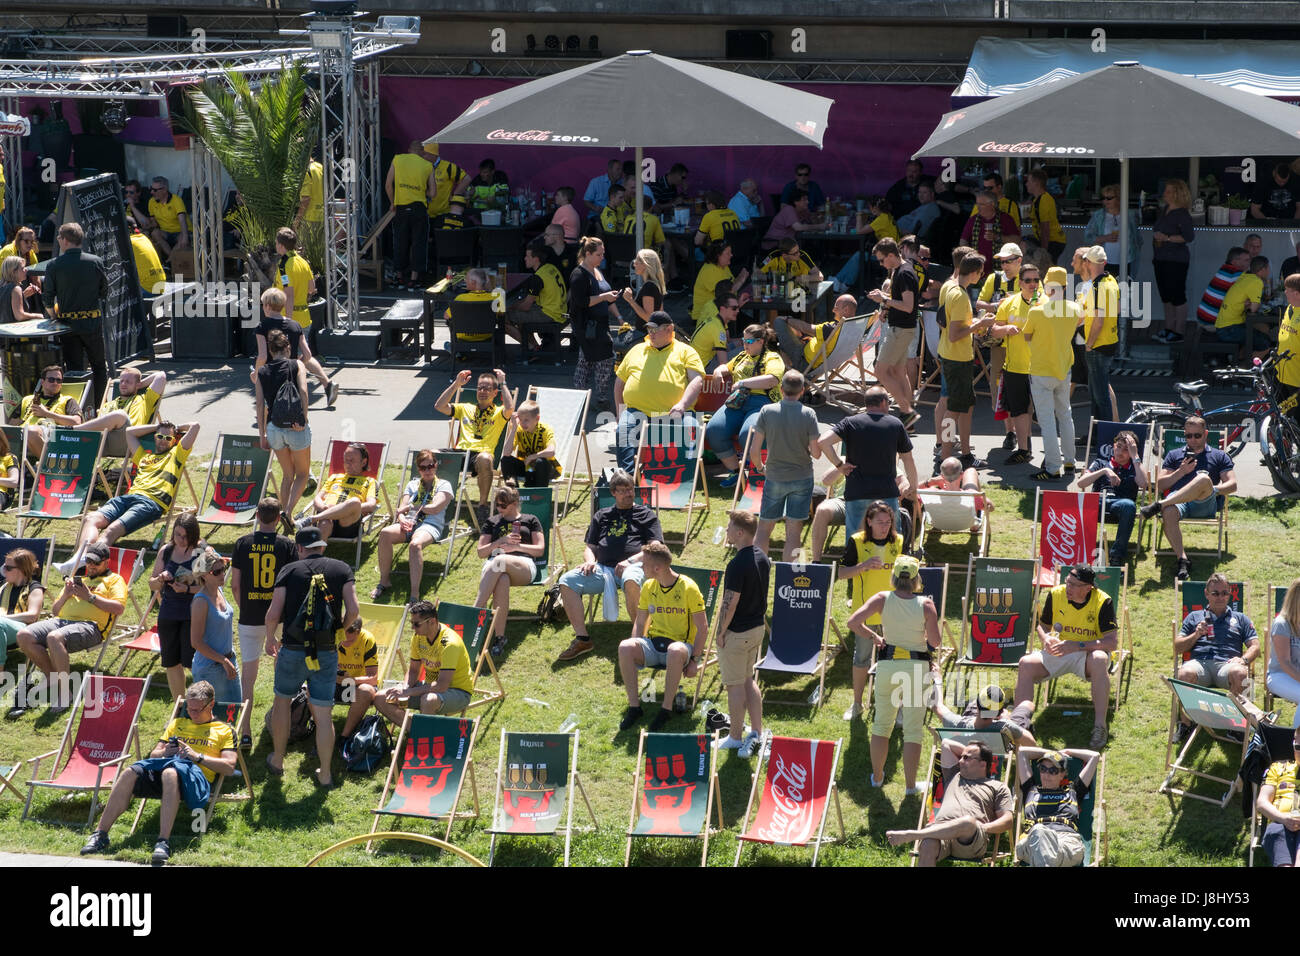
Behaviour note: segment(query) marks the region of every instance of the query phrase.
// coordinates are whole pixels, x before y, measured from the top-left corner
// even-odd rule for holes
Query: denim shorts
[[[110,524],[116,521],[121,523],[127,535],[158,520],[164,513],[163,507],[153,500],[142,495],[127,494],[110,499],[98,509],[98,513]]]
[[[579,567],[565,573],[560,579],[560,584],[583,596],[594,595],[603,595],[605,591],[605,573],[614,574],[614,568],[599,564],[591,575],[584,575]],[[622,579],[618,583],[619,588],[630,582],[641,586],[644,581],[644,571],[641,563],[634,563],[626,566]]]
[[[293,451],[298,451],[310,448],[311,444],[311,432],[309,426],[300,431],[291,429],[282,428],[269,423],[266,425],[268,442],[273,451],[283,448],[287,448]]]
[[[304,648],[286,646],[281,648],[276,658],[274,677],[274,692],[277,697],[293,698],[305,681],[308,686],[309,699],[313,705],[332,708],[337,672],[338,655],[336,650],[322,651],[318,653],[319,670],[309,670],[307,666],[307,656]]]
[[[211,786],[198,764],[187,759],[174,757],[149,757],[133,764],[129,768],[136,776],[132,794],[139,797],[161,799],[163,795],[162,773],[168,768],[176,771],[179,792],[188,809],[193,810],[206,808],[211,795]]]
[[[640,637],[636,640],[643,653],[646,667],[655,668],[662,668],[667,666],[667,650],[661,651],[657,650],[651,640],[645,637]]]
[[[807,520],[810,511],[814,478],[810,478],[791,481],[776,481],[769,478],[764,481],[759,516],[762,520],[775,521],[783,518],[799,520]]]
[[[1214,518],[1217,513],[1217,495],[1211,495],[1209,498],[1199,501],[1181,503],[1175,506],[1179,512],[1180,518],[1201,519],[1207,519]]]

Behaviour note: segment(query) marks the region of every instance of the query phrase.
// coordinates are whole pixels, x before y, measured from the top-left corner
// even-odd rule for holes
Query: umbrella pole
[[[1128,253],[1130,241],[1134,238],[1129,235],[1129,179],[1128,160],[1126,156],[1120,155],[1120,205],[1121,213],[1119,225],[1120,272],[1119,277],[1121,288],[1128,291]],[[1127,315],[1121,317],[1118,330],[1119,338],[1119,354],[1122,360],[1128,357],[1127,327],[1132,315],[1133,296],[1129,295],[1123,300],[1128,302]]]
[[[643,247],[643,219],[644,197],[644,184],[642,178],[642,147],[638,144],[635,148],[636,179],[635,220],[635,244],[637,252]]]

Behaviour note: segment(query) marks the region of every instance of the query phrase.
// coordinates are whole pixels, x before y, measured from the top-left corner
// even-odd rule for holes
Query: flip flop
[[[265,761],[266,767],[270,774],[278,777],[283,776],[284,772],[283,767],[277,768],[271,762],[272,755],[268,754]]]
[[[378,600],[387,593],[392,590],[392,585],[386,585],[379,584],[374,587],[370,593],[370,599],[372,602]]]

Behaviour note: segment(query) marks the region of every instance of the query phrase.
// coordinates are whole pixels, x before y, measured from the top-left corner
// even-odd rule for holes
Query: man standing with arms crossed
[[[739,510],[730,512],[726,543],[737,552],[725,569],[721,610],[717,619],[718,653],[721,682],[726,689],[730,719],[730,734],[715,745],[721,750],[737,750],[742,758],[750,758],[762,742],[762,697],[754,675],[763,637],[770,571],[770,561],[766,553],[755,546],[756,519],[752,512]],[[751,720],[751,732],[742,738],[746,712]]]

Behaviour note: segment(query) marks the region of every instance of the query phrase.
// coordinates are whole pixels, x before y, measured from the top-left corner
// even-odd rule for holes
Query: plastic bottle
[[[557,733],[569,733],[577,729],[578,725],[578,719],[576,713],[569,713],[558,729]]]
[[[551,705],[547,702],[529,697],[524,697],[523,701],[530,705],[549,709]]]

